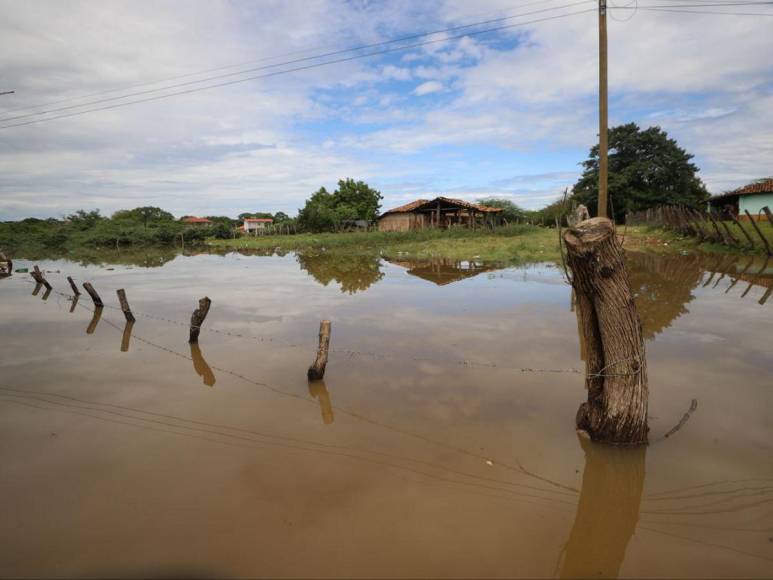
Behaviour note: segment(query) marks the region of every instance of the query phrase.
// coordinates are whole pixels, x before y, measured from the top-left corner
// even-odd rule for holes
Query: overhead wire
[[[169,93],[142,98],[48,117],[30,119],[17,123],[0,125],[0,129],[4,129],[70,117],[168,98],[174,96],[193,93],[291,73],[387,54],[439,43],[518,27],[596,11],[595,7],[582,10],[544,17],[516,23],[467,32],[459,34],[391,48],[343,57],[318,63],[314,63],[276,71],[176,91]],[[159,91],[152,90],[101,100],[100,102],[119,100]],[[566,8],[588,3],[591,0],[583,0],[551,9],[550,10]],[[312,58],[313,57],[272,65],[271,67],[283,66]],[[235,74],[236,73],[196,81],[196,83],[207,82]],[[68,108],[82,108],[98,102],[94,101],[90,103]],[[544,9],[518,15],[523,16],[546,11]],[[53,110],[33,114],[39,116],[50,114]],[[3,118],[0,122],[8,121],[12,118]],[[191,82],[178,85],[180,86],[191,85]],[[174,87],[170,86],[160,90],[167,90]],[[251,71],[241,71],[240,75]],[[32,114],[23,116],[28,118]],[[266,67],[258,67],[259,70]]]
[[[257,59],[252,59],[238,63],[209,68],[156,80],[137,83],[100,91],[69,97],[47,102],[6,109],[0,115],[19,111],[35,109],[112,93],[120,92],[142,87],[149,86],[202,75],[213,72],[246,66],[302,54],[317,52],[321,50],[329,50],[335,46],[330,44],[313,48],[309,48],[281,53]],[[327,55],[357,51],[414,39],[494,23],[509,20],[523,15],[509,15],[436,30],[412,34],[384,41],[356,46],[345,49],[339,49]],[[519,5],[518,10],[534,5],[549,3],[556,0],[538,0]],[[509,14],[513,10],[481,13],[477,15],[490,14]],[[157,91],[170,87],[157,87]],[[320,54],[311,58],[321,58]],[[591,3],[596,0],[584,0]],[[198,82],[205,82],[204,78]],[[0,117],[0,122],[4,120]]]

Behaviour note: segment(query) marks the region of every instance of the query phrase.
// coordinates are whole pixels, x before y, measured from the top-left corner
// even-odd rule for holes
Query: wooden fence
[[[773,254],[771,242],[762,230],[766,218],[773,232],[773,214],[767,206],[762,209],[756,217],[745,210],[748,221],[742,221],[730,212],[703,212],[680,206],[662,206],[636,212],[629,212],[626,216],[626,225],[650,225],[660,227],[685,236],[697,237],[700,241],[704,241],[738,247],[745,247],[750,250],[764,250],[769,256]]]

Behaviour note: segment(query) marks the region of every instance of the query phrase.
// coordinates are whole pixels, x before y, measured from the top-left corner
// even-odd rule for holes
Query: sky
[[[593,0],[447,0],[407,1],[259,0],[78,1],[0,0],[0,91],[16,91],[0,98],[0,127],[40,119],[45,121],[0,129],[0,221],[34,217],[61,217],[82,208],[109,214],[119,209],[155,204],[177,215],[235,215],[248,211],[295,213],[321,185],[332,191],[341,178],[362,179],[383,194],[382,211],[418,198],[443,195],[471,200],[494,196],[506,198],[529,210],[544,207],[575,182],[598,132],[598,23]],[[710,192],[718,193],[773,173],[773,17],[647,11],[646,6],[673,4],[676,0],[638,0],[639,10],[611,9],[609,23],[610,126],[634,121],[642,127],[658,125],[691,153]],[[505,17],[510,19],[314,60],[317,55]],[[149,97],[250,77],[261,78],[154,100]],[[288,69],[387,49],[391,52],[284,73]],[[773,14],[773,6],[713,8],[718,11]],[[481,29],[511,27],[479,34]],[[43,115],[21,116],[61,108]],[[130,100],[145,102],[115,107]]]

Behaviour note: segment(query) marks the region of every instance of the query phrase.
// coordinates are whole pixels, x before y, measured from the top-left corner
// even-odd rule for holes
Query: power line
[[[484,29],[422,42],[341,58],[253,76],[173,92],[120,103],[57,115],[40,119],[34,119],[12,124],[0,125],[0,129],[5,129],[65,118],[147,102],[233,85],[260,79],[272,77],[361,59],[410,49],[447,41],[528,25],[591,12],[596,12],[594,8],[535,19],[528,21]],[[586,3],[588,0],[559,7],[564,8]],[[129,98],[129,94],[121,98]],[[201,82],[214,79],[205,79]],[[11,120],[7,118],[0,121]]]
[[[666,12],[688,14],[726,15],[737,16],[773,16],[773,12],[769,13],[728,12],[700,10],[663,8],[653,7],[645,7],[639,6],[637,9],[655,12]],[[615,9],[631,10],[636,8],[625,6],[627,7],[615,7]]]
[[[580,0],[580,1],[555,7],[545,8],[524,13],[503,17],[422,33],[405,36],[385,41],[343,49],[328,52],[242,70],[155,88],[130,93],[86,102],[13,116],[0,118],[0,123],[75,109],[103,103],[117,101],[132,97],[155,93],[161,91],[179,88],[264,70],[332,57],[344,54],[397,43],[424,37],[467,29],[478,26],[511,20],[517,18],[572,7],[594,1],[592,0]],[[473,33],[465,33],[465,37]]]
[[[19,111],[35,109],[112,93],[193,77],[209,73],[241,67],[288,57],[333,48],[333,44],[318,47],[292,51],[258,59],[253,59],[239,63],[215,67],[156,80],[132,84],[117,88],[109,89],[32,105],[28,105],[4,110],[3,114]],[[448,28],[444,29],[413,34],[387,41],[362,45],[339,51],[340,53],[366,49],[381,45],[423,37],[506,20],[518,17],[519,15],[501,17]],[[550,3],[556,0],[537,0],[519,6],[519,9],[538,4]],[[480,14],[507,14],[513,11],[498,11]],[[155,90],[162,90],[168,87],[160,87]],[[206,78],[199,81],[204,82]]]

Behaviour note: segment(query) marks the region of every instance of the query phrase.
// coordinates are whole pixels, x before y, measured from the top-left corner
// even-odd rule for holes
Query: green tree
[[[378,216],[382,196],[380,192],[370,187],[365,182],[348,179],[338,181],[338,188],[331,194],[323,186],[306,201],[305,207],[299,210],[298,221],[300,226],[309,231],[331,231],[343,220],[351,220],[358,219],[372,221]]]
[[[270,213],[264,212],[245,212],[240,214],[239,214],[238,218],[241,222],[245,219],[273,219],[274,216]]]
[[[172,214],[160,208],[152,206],[144,206],[128,210],[120,210],[115,212],[112,216],[113,221],[129,221],[143,224],[143,228],[147,228],[149,224],[155,224],[163,222],[172,222],[174,218]]]
[[[280,211],[275,213],[273,218],[275,223],[284,223],[292,220],[291,219],[286,213]]]
[[[659,127],[651,127],[642,131],[634,122],[609,129],[609,196],[616,220],[621,221],[627,212],[645,209],[661,205],[678,204],[697,209],[704,206],[709,196],[704,184],[697,175],[698,169],[690,160],[694,157],[682,148]],[[598,195],[598,159],[599,149],[597,144],[591,148],[589,158],[582,163],[584,170],[574,188],[573,200],[586,205],[592,213],[596,212]]]
[[[88,211],[81,209],[65,217],[66,221],[70,222],[76,229],[83,230],[89,229],[95,226],[100,221],[106,219],[100,213],[99,209]]]
[[[508,199],[491,197],[479,201],[480,204],[490,207],[500,208],[504,210],[499,215],[509,222],[514,222],[523,219],[526,215],[526,211],[521,208],[516,204]]]

